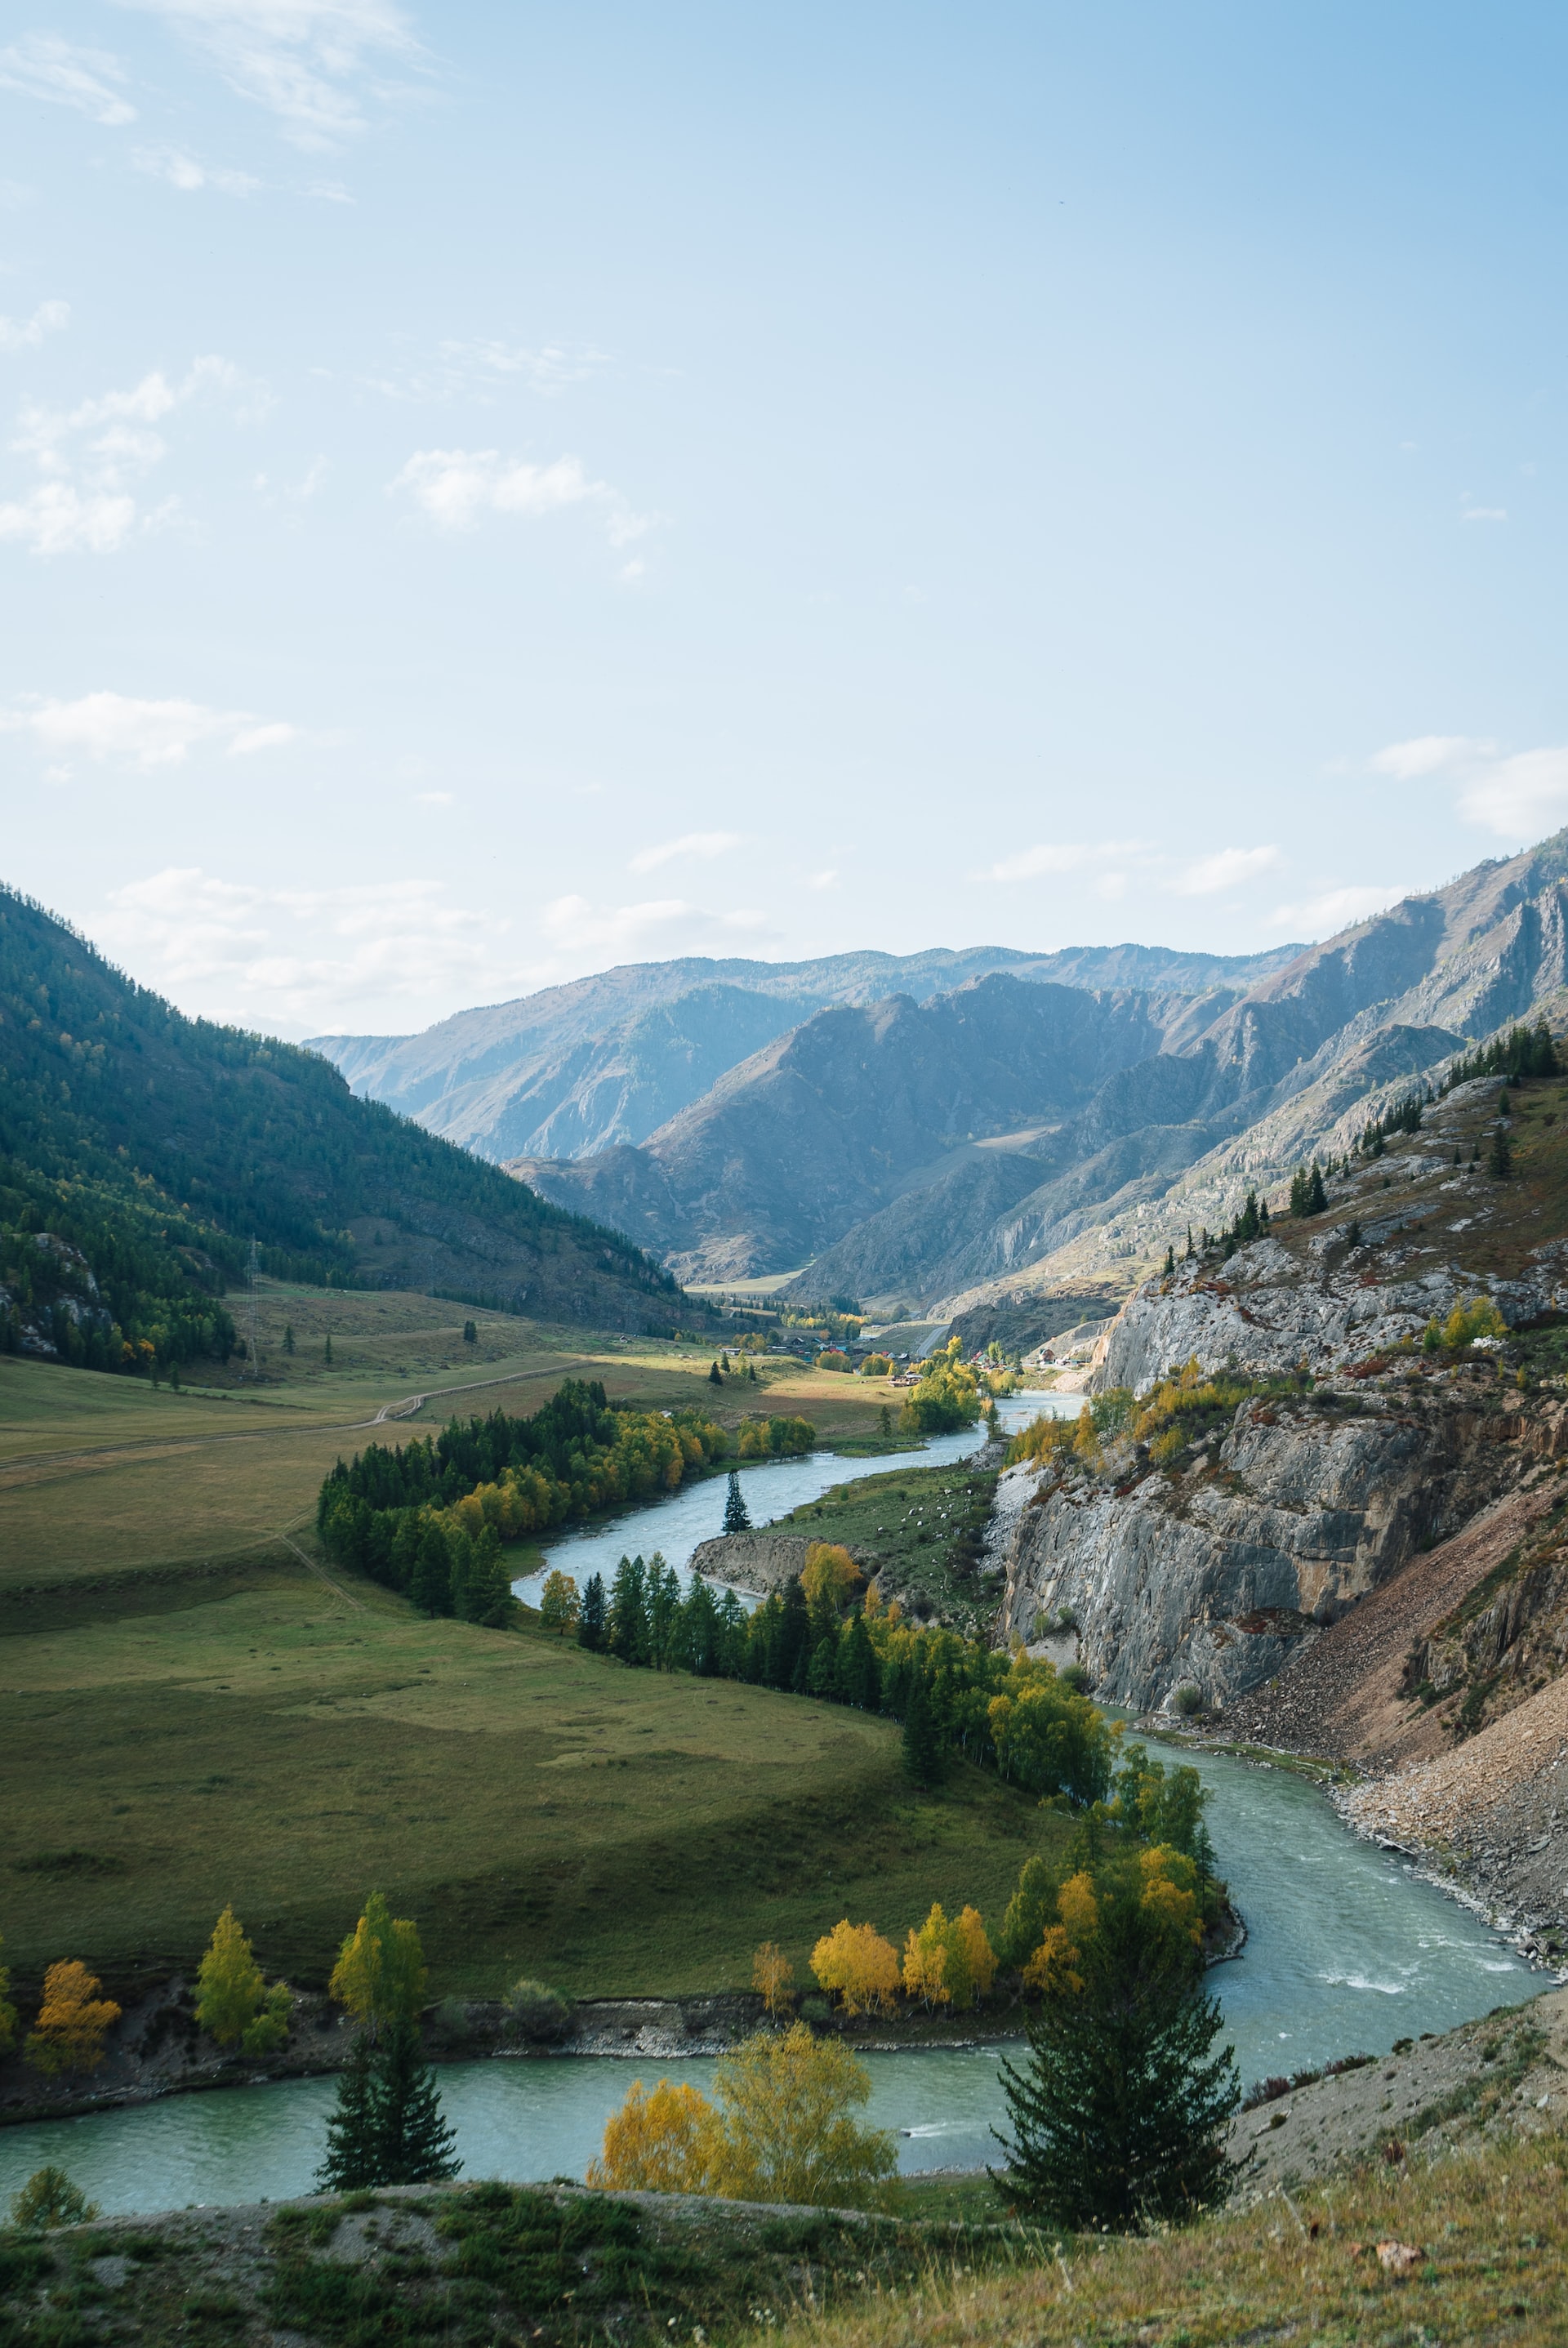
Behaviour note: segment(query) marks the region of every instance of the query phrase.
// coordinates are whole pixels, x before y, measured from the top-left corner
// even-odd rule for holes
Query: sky
[[[1147,942],[1238,953],[1320,935],[1568,823],[1563,545],[1568,511],[1568,306],[1563,305],[1568,15],[1547,6],[1417,5],[856,5],[758,8],[283,0],[4,0],[0,45],[0,880],[43,901],[185,1009],[284,1035],[398,1032],[619,962],[693,953],[780,960],[855,948]]]

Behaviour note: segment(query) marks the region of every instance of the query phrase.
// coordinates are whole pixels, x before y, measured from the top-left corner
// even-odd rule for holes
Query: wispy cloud
[[[1459,736],[1429,735],[1388,745],[1369,760],[1371,771],[1400,780],[1409,780],[1451,769],[1493,754],[1497,746],[1492,742]]]
[[[1299,902],[1280,905],[1268,916],[1269,925],[1294,932],[1297,936],[1310,939],[1326,937],[1361,922],[1399,901],[1408,891],[1398,885],[1346,885],[1330,889]]]
[[[94,918],[94,934],[153,983],[214,1016],[294,1034],[321,1032],[387,1009],[423,1019],[431,1002],[482,998],[499,981],[515,983],[517,973],[497,964],[491,942],[496,925],[480,911],[445,902],[441,884],[423,880],[371,882],[323,890],[264,888],[227,881],[199,868],[170,867],[110,892],[108,912]]]
[[[306,150],[333,150],[366,129],[364,102],[367,96],[384,99],[391,94],[382,76],[383,60],[418,64],[423,54],[403,11],[385,0],[117,0],[118,5],[157,16],[207,55],[235,92],[274,115],[290,142]]]
[[[558,953],[574,956],[591,953],[673,952],[678,946],[723,942],[730,952],[742,935],[755,943],[769,928],[769,916],[757,909],[738,909],[717,915],[681,899],[658,900],[621,906],[596,906],[581,895],[568,895],[546,906],[542,919],[543,932]]]
[[[65,411],[28,403],[21,409],[12,451],[32,460],[38,478],[31,489],[0,505],[0,540],[20,541],[39,554],[115,551],[135,532],[157,528],[175,517],[179,501],[169,498],[149,510],[139,504],[138,487],[168,453],[164,438],[154,428],[178,409],[208,395],[242,390],[254,398],[237,369],[218,356],[196,359],[183,378],[172,381],[157,370],[126,391],[112,391]]]
[[[629,870],[638,873],[649,872],[678,859],[689,857],[711,860],[741,845],[741,836],[726,830],[687,833],[669,841],[645,849],[630,858]]]
[[[1279,866],[1283,860],[1277,847],[1267,845],[1248,849],[1232,847],[1190,864],[1171,880],[1169,885],[1175,893],[1185,895],[1209,895],[1233,889]]]
[[[25,322],[0,315],[0,350],[12,351],[38,346],[47,334],[64,330],[70,321],[69,304],[60,300],[49,300],[40,304]]]
[[[45,752],[59,759],[77,755],[99,762],[113,761],[142,771],[183,763],[193,747],[222,738],[230,754],[243,756],[284,745],[295,738],[297,728],[284,722],[258,722],[252,713],[223,712],[183,698],[150,699],[101,690],[70,701],[30,699],[0,712],[0,732],[29,735]]]
[[[1142,843],[1107,841],[1095,843],[1036,843],[970,877],[1006,884],[1080,871],[1130,855],[1142,852]]]
[[[604,371],[612,363],[607,354],[590,348],[576,351],[551,343],[535,347],[510,345],[499,340],[443,340],[428,358],[369,379],[369,386],[387,398],[410,404],[429,404],[464,396],[487,404],[500,390],[521,387],[548,398]]]
[[[1468,495],[1461,502],[1461,520],[1467,523],[1477,522],[1503,522],[1509,519],[1507,509],[1494,506],[1484,506],[1469,502]]]
[[[1522,842],[1553,829],[1568,819],[1568,747],[1546,746],[1505,755],[1494,741],[1463,736],[1431,736],[1389,746],[1369,761],[1373,770],[1401,781],[1438,777],[1455,788],[1459,810],[1468,819],[1511,841]]]
[[[620,492],[608,483],[590,478],[578,457],[566,455],[542,465],[503,457],[496,450],[433,449],[416,452],[388,486],[389,494],[407,493],[437,527],[450,531],[472,530],[486,513],[536,518],[583,505],[601,511],[611,544],[621,547],[648,530],[652,518],[634,513]]]
[[[254,191],[261,184],[260,180],[242,171],[203,164],[181,150],[171,147],[139,148],[133,151],[132,161],[137,170],[185,193],[211,191],[242,197]]]
[[[55,36],[34,33],[0,51],[0,86],[35,98],[68,106],[104,127],[122,127],[137,119],[137,108],[121,94],[127,77],[118,59],[106,51],[77,45]]]

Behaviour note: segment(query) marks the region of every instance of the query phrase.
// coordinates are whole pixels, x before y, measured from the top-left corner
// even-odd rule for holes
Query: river
[[[1210,1830],[1250,1936],[1243,1955],[1212,1974],[1243,2079],[1298,2069],[1351,2051],[1384,2054],[1398,2038],[1441,2030],[1529,1995],[1542,1982],[1480,1923],[1386,1854],[1349,1835],[1318,1788],[1304,1778],[1212,1755],[1191,1756],[1212,1790]],[[309,2190],[336,2083],[327,2078],[171,2097],[139,2108],[0,2129],[0,2206],[38,2165],[57,2161],[108,2213],[285,2197]],[[653,2063],[571,2058],[445,2065],[438,2075],[467,2173],[523,2179],[582,2174],[633,2075],[711,2084],[712,2060]],[[975,2168],[995,2152],[988,2129],[1003,2116],[995,2050],[940,2049],[871,2055],[872,2123],[896,2129],[903,2168]],[[923,1452],[855,1462],[826,1455],[742,1471],[748,1504],[758,1524],[851,1478],[960,1457],[978,1439],[973,1432],[934,1441]],[[636,1547],[684,1568],[697,1542],[719,1529],[725,1486],[705,1483],[637,1512]],[[577,1575],[612,1568],[631,1540],[625,1520],[553,1543],[550,1560]],[[1022,1395],[1004,1406],[1015,1425],[1044,1406],[1076,1411],[1078,1399]]]

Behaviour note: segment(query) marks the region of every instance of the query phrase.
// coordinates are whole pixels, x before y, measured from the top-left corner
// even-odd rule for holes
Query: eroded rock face
[[[1211,1441],[1184,1473],[1168,1474],[1135,1458],[1121,1483],[1036,1472],[1036,1490],[1019,1513],[1007,1554],[1003,1631],[1034,1643],[1070,1614],[1097,1693],[1108,1701],[1151,1709],[1190,1683],[1217,1709],[1274,1673],[1310,1639],[1445,1529],[1457,1509],[1469,1513],[1498,1470],[1487,1427],[1464,1409],[1416,1407],[1380,1395],[1287,1404],[1243,1403],[1222,1440]]]
[[[1252,1375],[1286,1375],[1301,1367],[1317,1375],[1420,1334],[1430,1317],[1444,1318],[1460,1298],[1489,1293],[1511,1326],[1568,1307],[1568,1244],[1555,1241],[1537,1251],[1529,1273],[1518,1280],[1482,1280],[1460,1271],[1424,1234],[1429,1225],[1397,1216],[1366,1226],[1367,1245],[1350,1250],[1337,1229],[1324,1231],[1309,1246],[1307,1269],[1279,1242],[1265,1239],[1238,1251],[1219,1273],[1198,1263],[1179,1265],[1172,1279],[1150,1281],[1131,1296],[1098,1346],[1089,1390],[1124,1386],[1141,1393],[1195,1356],[1206,1374],[1231,1365]]]

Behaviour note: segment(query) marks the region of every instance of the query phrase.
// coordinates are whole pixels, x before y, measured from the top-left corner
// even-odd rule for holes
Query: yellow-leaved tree
[[[995,1972],[995,1959],[977,1910],[967,1905],[957,1919],[949,1920],[940,1903],[934,1903],[923,1927],[908,1933],[903,1963],[903,1987],[908,1995],[923,1999],[928,2005],[947,2004],[956,2011],[966,2011],[990,1990]]]
[[[634,2081],[624,2105],[607,2120],[601,2157],[589,2165],[586,2182],[601,2189],[696,2192],[714,2189],[709,2183],[717,2116],[712,2105],[695,2087],[661,2079],[649,2095],[640,2080]]]
[[[51,1965],[46,1972],[43,2002],[34,2027],[25,2042],[25,2058],[35,2067],[51,2077],[63,2072],[91,2073],[103,2062],[105,2032],[120,2017],[121,2007],[100,1995],[101,1982],[78,1961],[66,1961]]]
[[[294,1993],[281,1981],[268,1988],[247,1938],[230,1904],[224,1908],[198,1970],[196,2017],[200,2025],[222,2047],[238,2044],[247,2056],[271,2053],[286,2040]]]
[[[424,2003],[428,1975],[417,1927],[411,1921],[392,1919],[382,1893],[371,1892],[355,1931],[344,1941],[329,1983],[330,1993],[374,2038],[384,2025],[403,2019],[417,2021]]]
[[[650,2096],[635,2081],[624,2106],[607,2123],[602,2156],[588,2169],[588,2183],[603,2188],[708,2192],[737,2199],[854,2206],[885,2206],[897,2162],[892,2134],[862,2127],[851,2115],[869,2099],[871,2081],[864,2065],[836,2040],[819,2041],[799,2022],[784,2034],[758,2034],[720,2060],[713,2103],[694,2089],[661,2080]]]
[[[761,1994],[766,2012],[774,2018],[791,2010],[793,2002],[793,1966],[777,1944],[768,1941],[755,1952],[753,1966],[753,1986]]]
[[[817,1542],[809,1544],[801,1577],[801,1587],[809,1604],[815,1605],[826,1598],[836,1609],[841,1608],[862,1578],[847,1548],[838,1544]]]
[[[579,1593],[574,1580],[555,1568],[547,1576],[542,1590],[540,1601],[541,1626],[563,1637],[577,1628],[580,1613]]]
[[[846,1918],[815,1945],[810,1961],[812,1972],[823,1990],[840,1994],[845,2013],[851,2016],[872,2011],[890,2012],[901,1981],[897,1950],[869,1923],[853,1927]]]
[[[866,2067],[837,2038],[819,2039],[799,2021],[786,2034],[754,2035],[719,2061],[715,2080],[722,2123],[717,2144],[712,2189],[736,2199],[870,2207],[885,2202],[897,2163],[892,2133],[863,2127],[850,2115],[869,2100],[872,2081]]]
[[[9,1968],[0,1962],[0,2054],[9,2053],[15,2044],[17,2023],[17,2011],[9,1995],[10,1984]],[[0,1937],[0,1949],[5,1944]]]

